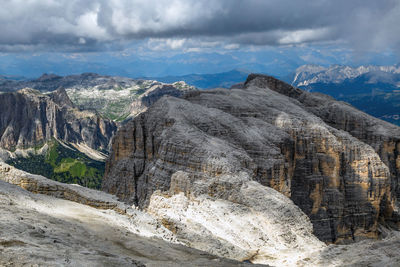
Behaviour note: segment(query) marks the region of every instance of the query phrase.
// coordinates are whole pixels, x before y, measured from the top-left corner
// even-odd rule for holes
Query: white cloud
[[[239,49],[240,47],[240,45],[238,44],[228,44],[224,46],[224,49],[231,50]]]
[[[291,31],[281,33],[282,37],[278,41],[279,44],[297,44],[307,42],[322,40],[329,36],[329,30],[326,28],[321,28],[319,29],[310,29]]]

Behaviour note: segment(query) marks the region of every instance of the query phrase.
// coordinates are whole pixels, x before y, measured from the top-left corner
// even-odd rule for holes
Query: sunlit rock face
[[[177,172],[172,175],[170,190],[166,192],[155,191],[151,197],[147,211],[159,219],[163,226],[175,234],[180,241],[187,245],[215,255],[242,261],[248,260],[254,263],[266,263],[275,266],[294,266],[310,254],[323,250],[326,246],[312,234],[313,230],[310,220],[291,200],[275,190],[261,185],[255,181],[250,181],[248,174],[243,172],[235,175],[223,175],[210,179],[193,180],[189,173]]]
[[[154,191],[169,192],[171,185],[171,176],[178,171],[186,172],[190,181],[185,187],[188,192],[198,192],[195,196],[206,195],[216,201],[223,200],[238,203],[229,198],[232,191],[239,192],[243,187],[233,183],[209,184],[205,191],[201,185],[222,177],[234,177],[245,174],[251,183],[270,187],[290,198],[311,219],[315,235],[325,242],[345,242],[379,236],[379,223],[396,227],[399,221],[397,210],[399,157],[397,152],[400,129],[396,127],[371,117],[345,104],[323,95],[304,92],[271,77],[251,74],[242,89],[199,91],[186,94],[184,98],[163,97],[145,112],[123,126],[113,140],[112,153],[107,163],[103,189],[130,203],[134,203],[143,208],[152,207]],[[257,201],[255,209],[263,209],[263,201]]]

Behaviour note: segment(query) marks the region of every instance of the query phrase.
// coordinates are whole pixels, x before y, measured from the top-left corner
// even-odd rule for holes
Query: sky
[[[45,72],[65,75],[82,72],[94,72],[132,77],[178,75],[193,73],[212,73],[238,69],[284,76],[303,64],[315,64],[328,65],[332,64],[355,65],[367,64],[390,65],[399,63],[400,42],[400,0],[0,0],[0,74],[33,77]]]

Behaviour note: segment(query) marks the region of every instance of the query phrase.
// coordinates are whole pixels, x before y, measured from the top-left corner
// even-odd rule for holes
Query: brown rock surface
[[[206,189],[196,188],[195,180],[207,181],[217,177],[245,172],[255,181],[273,188],[291,198],[310,218],[314,226],[314,232],[322,241],[335,242],[361,239],[367,237],[377,238],[379,222],[393,226],[398,225],[397,200],[399,196],[398,173],[400,162],[398,154],[400,129],[394,126],[369,116],[345,104],[323,95],[307,93],[268,76],[250,75],[242,89],[189,92],[183,99],[172,97],[163,97],[145,112],[123,126],[113,140],[112,153],[107,163],[103,190],[114,194],[126,201],[146,208],[154,191],[166,191],[170,190],[171,176],[178,171],[187,172],[190,182],[191,190],[196,196],[205,193],[214,198],[235,201],[229,198],[232,191],[231,182]]]

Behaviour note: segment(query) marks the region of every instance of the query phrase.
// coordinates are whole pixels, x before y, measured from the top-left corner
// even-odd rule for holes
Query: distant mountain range
[[[229,88],[233,85],[245,81],[250,72],[246,70],[239,70],[235,69],[228,72],[217,73],[213,74],[193,74],[181,76],[170,76],[162,77],[144,78],[146,79],[155,80],[166,83],[173,83],[179,81],[183,81],[200,89],[223,88]]]
[[[325,67],[314,65],[304,65],[296,70],[292,76],[291,84],[295,86],[311,92],[319,92],[330,95],[339,100],[348,102],[363,111],[374,116],[398,125],[400,125],[400,65],[388,66],[362,66],[355,68],[347,66],[334,65],[330,67]]]
[[[177,97],[188,91],[197,89],[182,82],[178,82],[171,84],[166,84],[150,80],[136,80],[128,78],[111,76],[104,76],[92,73],[85,73],[80,75],[60,76],[52,74],[45,74],[37,79],[31,79],[13,80],[6,76],[0,83],[0,159],[18,168],[34,174],[39,174],[58,181],[78,184],[94,188],[99,188],[104,171],[104,160],[107,156],[111,139],[121,122],[130,116],[134,116],[144,111],[153,103],[164,95],[171,95]]]
[[[36,79],[14,80],[8,79],[0,80],[0,92],[13,92],[25,88],[30,88],[44,92],[51,92],[63,87],[74,105],[82,109],[88,110],[95,110],[106,118],[117,121],[121,121],[128,117],[132,111],[130,106],[132,102],[136,101],[140,96],[149,90],[158,92],[167,90],[169,94],[178,94],[182,91],[194,89],[194,87],[181,82],[174,83],[169,86],[165,87],[165,84],[153,80],[133,79],[125,77],[100,75],[95,73],[85,73],[78,75],[60,76],[52,74],[44,74],[40,77]],[[172,93],[171,88],[176,90]]]
[[[153,87],[151,95],[161,96],[157,92],[171,93],[167,87],[163,86],[164,82],[171,85],[179,91],[191,89],[227,88],[242,82],[247,78],[249,71],[237,69],[231,71],[211,74],[194,74],[179,76],[151,77],[136,79],[114,76],[106,76],[93,73],[86,73],[78,75],[62,76],[51,74],[45,74],[38,78],[29,80],[22,77],[11,76],[0,76],[0,92],[14,91],[27,87],[43,91],[52,91],[63,86],[74,104],[81,108],[88,109],[95,109],[105,117],[113,120],[122,121],[130,114],[134,114],[145,107],[140,103],[135,101],[139,99],[142,94]],[[355,67],[340,65],[334,65],[327,67],[316,65],[303,65],[293,73],[281,79],[297,87],[313,92],[320,92],[349,103],[367,113],[400,126],[400,65],[386,66],[376,66],[370,65]],[[137,107],[138,111],[131,109]],[[130,106],[132,102],[134,107]]]

